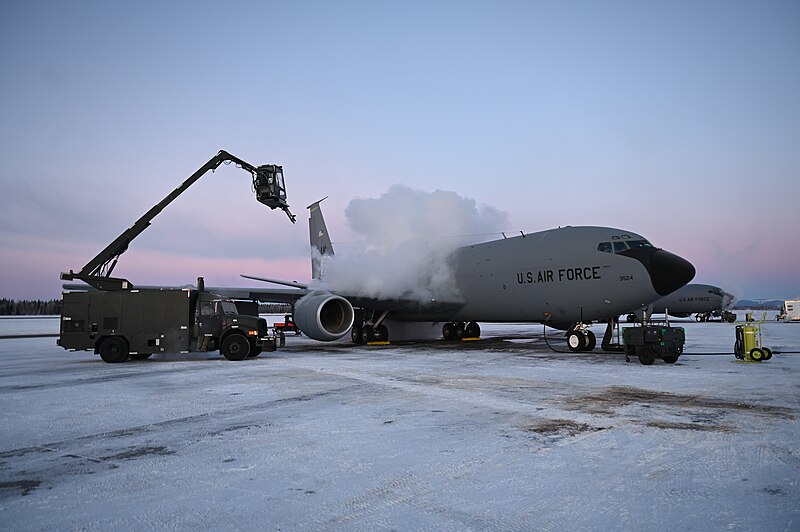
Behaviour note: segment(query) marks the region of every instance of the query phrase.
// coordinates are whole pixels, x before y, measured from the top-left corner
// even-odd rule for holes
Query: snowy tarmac
[[[623,355],[555,353],[546,346],[541,325],[483,325],[483,339],[479,342],[400,344],[383,347],[355,347],[345,343],[324,344],[289,335],[284,349],[242,362],[230,362],[214,354],[162,355],[143,361],[110,366],[88,352],[69,353],[56,346],[54,338],[0,340],[0,530],[385,530],[800,530],[800,354],[779,354],[761,364],[736,362],[733,355],[694,355],[690,353],[731,353],[734,324],[685,322],[686,352],[675,365],[626,363]],[[800,351],[800,324],[765,323],[763,344],[777,351]],[[567,351],[559,332],[548,329],[548,341],[558,350]]]

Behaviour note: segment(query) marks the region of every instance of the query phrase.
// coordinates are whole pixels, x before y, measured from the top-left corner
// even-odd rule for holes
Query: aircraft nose
[[[729,309],[735,303],[737,298],[732,294],[723,291],[722,304],[722,309]]]
[[[650,274],[652,283],[657,293],[663,296],[667,295],[687,284],[695,275],[696,271],[693,265],[689,262],[681,257],[661,249],[657,249],[651,258],[650,266],[647,268]]]
[[[624,251],[620,254],[639,260],[646,268],[650,276],[653,287],[659,295],[665,296],[685,285],[693,278],[696,272],[694,266],[683,258],[662,249],[649,248],[649,249],[638,248]]]

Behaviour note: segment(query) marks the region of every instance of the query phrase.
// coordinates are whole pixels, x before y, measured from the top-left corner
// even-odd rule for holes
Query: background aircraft
[[[480,336],[479,322],[538,322],[567,331],[568,342],[573,350],[591,350],[597,341],[585,325],[595,320],[606,320],[636,308],[642,308],[682,287],[695,276],[695,268],[685,259],[652,245],[642,236],[630,231],[605,227],[564,227],[461,247],[446,256],[443,264],[431,264],[431,271],[446,270],[449,289],[422,299],[411,285],[404,294],[394,297],[377,297],[352,286],[343,289],[337,285],[333,247],[326,229],[319,202],[310,205],[309,227],[315,280],[308,284],[251,276],[244,277],[287,286],[292,288],[227,290],[223,295],[293,303],[295,322],[306,335],[315,340],[330,341],[340,339],[349,332],[354,343],[386,341],[390,338],[388,320],[403,322],[443,322],[442,334],[446,340]]]
[[[733,317],[728,321],[735,321],[735,314],[728,311],[736,301],[736,297],[713,285],[692,283],[685,285],[669,295],[662,298],[647,306],[648,315],[655,313],[663,314],[667,313],[671,316],[684,318],[697,313],[699,321],[704,321],[713,316],[723,318]],[[642,310],[628,314],[628,321],[641,320]]]

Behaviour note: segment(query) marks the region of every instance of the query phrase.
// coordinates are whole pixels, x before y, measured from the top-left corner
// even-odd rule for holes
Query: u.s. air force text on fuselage
[[[547,283],[569,281],[580,281],[597,280],[602,279],[600,272],[601,265],[590,266],[566,268],[561,268],[557,270],[548,269],[544,270],[521,272],[516,273],[517,283],[522,284]]]

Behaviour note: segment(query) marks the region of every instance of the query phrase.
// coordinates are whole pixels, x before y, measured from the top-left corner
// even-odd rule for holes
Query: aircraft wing
[[[385,299],[360,296],[356,296],[345,294],[336,294],[347,299],[355,308],[365,308],[382,311],[388,311],[406,315],[431,315],[431,319],[436,319],[435,316],[439,314],[451,314],[460,308],[465,304],[463,300],[433,300],[422,302],[417,299],[405,298]]]
[[[206,291],[225,297],[232,299],[250,300],[273,303],[286,303],[293,304],[298,300],[309,293],[308,289],[276,288],[267,289],[244,287],[215,287],[207,286]]]
[[[464,305],[464,300],[439,300],[421,301],[417,298],[403,297],[388,299],[368,297],[323,289],[315,290],[302,283],[241,274],[245,278],[281,285],[296,287],[291,289],[268,288],[264,289],[248,288],[209,288],[209,291],[235,299],[255,299],[267,302],[293,302],[312,292],[327,292],[345,298],[354,308],[367,308],[375,310],[415,315],[436,315],[444,313],[452,313]]]

